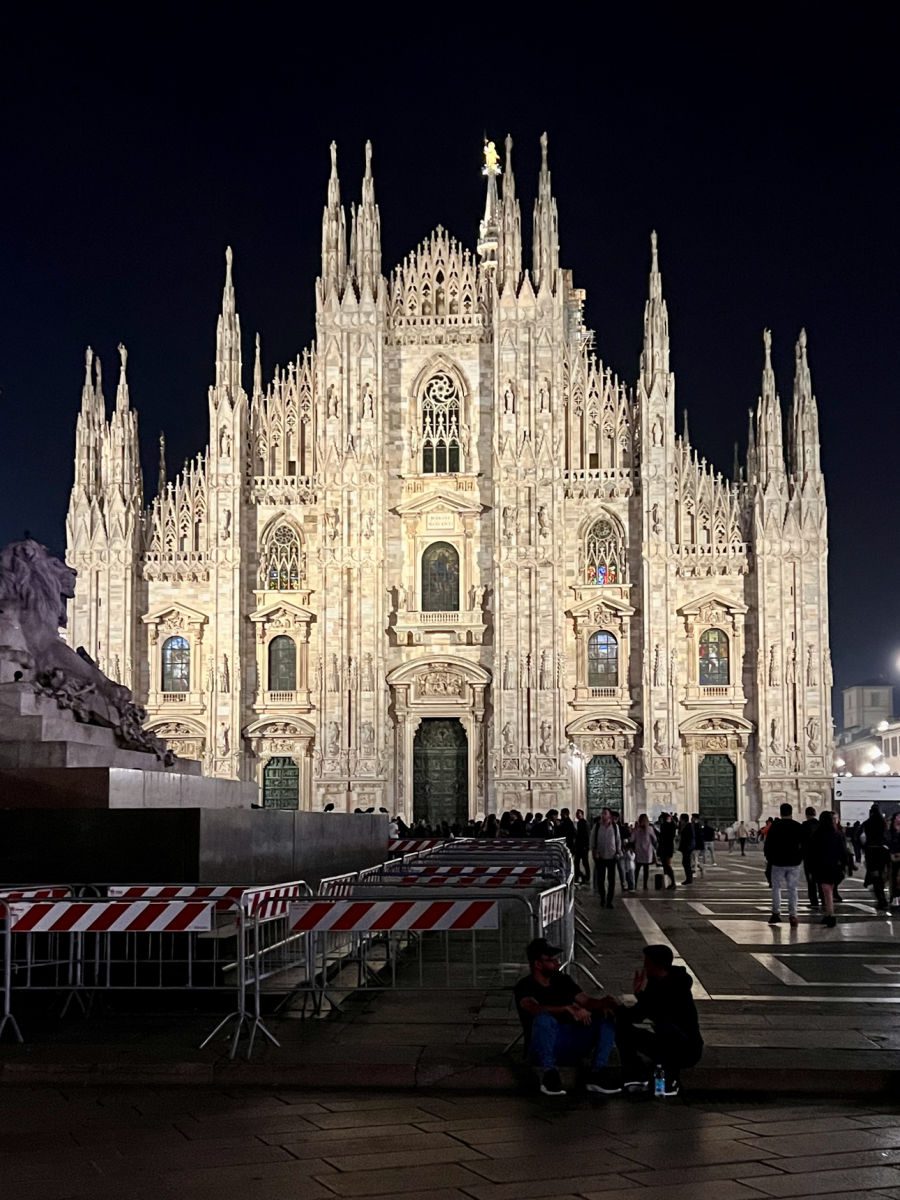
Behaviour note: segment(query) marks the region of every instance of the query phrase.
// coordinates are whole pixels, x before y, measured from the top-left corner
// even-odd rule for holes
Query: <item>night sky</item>
[[[837,686],[880,675],[898,681],[900,564],[897,551],[900,342],[898,334],[897,10],[866,5],[842,8],[839,22],[820,5],[793,4],[711,14],[707,6],[630,6],[631,17],[610,17],[605,6],[546,7],[565,29],[524,35],[518,8],[484,19],[486,9],[416,8],[409,24],[361,26],[353,8],[335,10],[333,29],[269,19],[262,5],[235,10],[155,6],[139,19],[127,9],[70,7],[33,25],[6,23],[0,51],[0,399],[5,450],[0,478],[0,540],[31,533],[61,553],[86,344],[103,358],[108,405],[114,398],[119,340],[127,345],[132,403],[139,409],[148,500],[155,486],[157,434],[166,430],[170,473],[205,445],[225,244],[232,244],[248,386],[254,331],[261,331],[265,377],[311,342],[329,142],[336,139],[344,202],[359,198],[365,138],[372,138],[386,272],[439,222],[474,249],[483,200],[481,142],[511,132],[528,261],[541,131],[548,130],[563,263],[587,291],[586,317],[602,359],[631,381],[638,369],[651,228],[658,229],[680,411],[688,408],[693,444],[727,474],[759,389],[764,325],[773,329],[776,374],[785,412],[790,399],[794,340],[805,324],[821,424],[830,520],[832,644]]]

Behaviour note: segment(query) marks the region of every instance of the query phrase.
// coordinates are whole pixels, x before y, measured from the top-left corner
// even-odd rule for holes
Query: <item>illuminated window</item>
[[[721,630],[713,628],[707,630],[701,635],[699,647],[699,682],[701,686],[723,686],[729,684],[729,643],[727,635]]]
[[[589,529],[585,540],[584,559],[582,575],[583,582],[589,585],[607,585],[625,582],[625,564],[622,540],[614,523],[608,517],[601,517],[593,523]]]
[[[267,539],[261,558],[260,567],[260,584],[268,590],[283,591],[291,591],[299,589],[301,576],[301,546],[299,534],[293,526],[288,524],[279,524]]]
[[[422,611],[446,612],[459,610],[459,555],[453,546],[444,542],[436,542],[427,547],[422,558],[422,605]]]
[[[618,644],[616,638],[608,632],[598,631],[591,635],[588,644],[588,687],[618,687]]]
[[[461,409],[459,388],[449,374],[440,371],[427,382],[422,398],[422,472],[427,474],[457,473],[460,469],[460,431]]]
[[[296,687],[296,646],[294,640],[286,635],[278,635],[270,642],[268,652],[268,678],[270,691],[294,691]]]
[[[162,648],[162,692],[187,692],[190,688],[190,649],[188,641],[183,636],[172,636],[165,641]]]

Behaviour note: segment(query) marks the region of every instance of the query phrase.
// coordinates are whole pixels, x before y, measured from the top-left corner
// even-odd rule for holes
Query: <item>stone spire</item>
[[[548,138],[546,132],[541,135],[541,167],[539,176],[538,195],[534,210],[533,235],[533,277],[536,290],[546,287],[551,291],[555,290],[559,259],[558,216],[556,202],[552,194],[551,177],[548,165]]]
[[[262,381],[261,348],[260,335],[257,331],[255,338],[255,351],[253,381],[253,397],[255,401],[262,396]]]
[[[368,297],[374,300],[378,292],[378,284],[381,274],[381,235],[379,210],[375,200],[374,180],[372,170],[372,143],[368,140],[365,145],[365,171],[362,186],[362,198],[355,217],[355,248],[354,261],[356,277],[360,298]]]
[[[748,429],[746,463],[746,474],[748,482],[754,481],[757,473],[757,456],[754,419],[755,417],[754,411],[751,407],[748,411]]]
[[[508,134],[505,140],[505,168],[503,177],[500,222],[499,272],[503,290],[511,288],[514,294],[517,290],[522,270],[521,210],[516,196],[512,160],[512,137]]]
[[[795,349],[795,369],[793,389],[793,399],[790,424],[791,436],[789,450],[789,469],[797,485],[801,486],[811,477],[817,477],[820,473],[820,448],[817,404],[812,389],[811,375],[807,357],[807,336],[804,328],[800,333]]]
[[[158,444],[159,448],[158,457],[158,486],[157,493],[160,497],[165,493],[167,477],[166,456],[166,448],[165,433],[161,431],[159,437]]]
[[[764,363],[761,393],[757,409],[756,458],[758,480],[763,488],[782,486],[785,476],[782,418],[780,400],[777,394],[771,358],[771,332],[767,329],[763,331],[764,351]]]
[[[137,413],[130,407],[129,392],[127,378],[127,349],[120,342],[118,349],[120,360],[120,368],[115,407],[110,420],[104,445],[103,478],[108,503],[112,503],[116,496],[124,503],[140,504],[142,491]]]
[[[85,357],[85,376],[82,390],[81,407],[76,426],[75,475],[75,490],[82,492],[88,497],[98,495],[101,490],[101,465],[106,424],[102,391],[95,383],[95,361],[98,368],[100,359],[96,359],[91,347],[87,347]]]
[[[497,178],[501,172],[498,155],[494,142],[486,138],[484,145],[484,163],[481,173],[486,177],[487,183],[484,214],[479,226],[477,250],[481,260],[481,267],[494,272],[497,266],[500,237],[500,204],[497,187]]]
[[[669,333],[667,308],[662,291],[662,278],[659,270],[657,234],[654,230],[651,234],[651,264],[648,299],[645,305],[643,348],[641,356],[641,376],[646,394],[650,393],[655,377],[660,376],[664,385],[669,372]]]
[[[345,281],[347,266],[347,246],[345,213],[340,198],[340,188],[337,170],[337,146],[333,141],[330,146],[331,160],[331,170],[328,183],[327,200],[323,216],[322,241],[322,293],[324,298],[341,293]]]
[[[232,251],[230,245],[226,250],[226,274],[223,292],[222,309],[217,325],[216,371],[216,388],[228,391],[232,397],[236,397],[241,389],[241,376],[242,372],[240,334],[240,324],[235,305],[235,294],[232,279]]]

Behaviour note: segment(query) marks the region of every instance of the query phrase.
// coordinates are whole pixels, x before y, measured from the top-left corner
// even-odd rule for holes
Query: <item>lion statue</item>
[[[129,689],[109,679],[80,646],[76,652],[60,637],[59,630],[67,625],[67,600],[74,597],[76,573],[36,540],[29,537],[6,545],[0,552],[0,682],[32,682],[36,692],[53,697],[61,709],[70,709],[77,721],[112,728],[120,747],[152,753],[169,766],[175,757],[154,735],[142,728],[146,712],[136,704]]]

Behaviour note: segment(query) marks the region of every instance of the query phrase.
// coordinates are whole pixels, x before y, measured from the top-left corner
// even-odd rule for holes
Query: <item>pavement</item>
[[[886,1103],[750,1101],[733,1095],[699,1103],[628,1096],[605,1100],[413,1093],[295,1089],[22,1087],[0,1089],[0,1177],[3,1195],[22,1200],[389,1200],[794,1200],[833,1196],[842,1200],[900,1200],[900,1109]]]
[[[885,1096],[898,1093],[900,1074],[900,910],[887,917],[876,914],[859,875],[843,883],[838,927],[826,930],[801,896],[800,927],[767,925],[771,904],[759,849],[746,855],[722,853],[693,884],[670,892],[640,891],[617,899],[613,910],[602,909],[590,890],[581,889],[579,901],[594,942],[580,953],[607,992],[627,992],[644,943],[666,941],[693,976],[706,1048],[702,1061],[685,1079],[694,1097],[738,1092]],[[392,992],[352,997],[325,1019],[270,1018],[281,1048],[258,1042],[251,1061],[228,1061],[226,1041],[219,1038],[202,1051],[196,1048],[216,1020],[212,1013],[169,1009],[135,1015],[100,1004],[87,1019],[71,1013],[64,1021],[23,1018],[26,1045],[0,1047],[0,1080],[6,1084],[105,1085],[187,1084],[206,1087],[440,1089],[441,1093],[517,1092],[531,1079],[520,1058],[519,1026],[508,989],[437,993]]]

